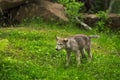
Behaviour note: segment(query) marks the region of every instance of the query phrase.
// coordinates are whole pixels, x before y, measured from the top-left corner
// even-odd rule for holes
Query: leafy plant
[[[57,1],[65,6],[65,10],[67,15],[70,19],[72,21],[74,21],[74,18],[78,16],[80,14],[79,11],[81,6],[83,6],[83,3],[77,2],[75,1],[77,0],[59,0]]]
[[[98,21],[95,26],[96,26],[97,31],[105,32],[109,32],[108,26],[106,25],[108,18],[107,13],[103,11],[98,11],[100,12],[96,13],[97,18],[98,16]]]
[[[99,19],[103,21],[106,21],[108,18],[107,13],[104,11],[98,11],[100,12],[96,13],[96,15],[98,18]]]

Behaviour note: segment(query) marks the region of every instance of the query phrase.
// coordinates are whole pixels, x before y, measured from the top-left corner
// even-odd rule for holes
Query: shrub
[[[68,17],[71,21],[74,21],[74,18],[79,15],[78,11],[79,11],[81,6],[83,6],[83,3],[77,2],[74,0],[59,0],[57,1],[65,6],[65,11]]]
[[[96,17],[97,16],[99,20],[96,24],[95,27],[96,25],[96,30],[98,31],[105,32],[103,31],[109,32],[109,30],[106,24],[108,19],[107,13],[103,11],[98,11],[100,12],[96,13]]]

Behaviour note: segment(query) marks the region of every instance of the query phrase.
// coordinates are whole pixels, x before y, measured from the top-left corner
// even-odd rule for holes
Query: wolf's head
[[[65,46],[68,41],[68,40],[69,39],[65,38],[56,37],[56,50],[60,50],[65,48]]]

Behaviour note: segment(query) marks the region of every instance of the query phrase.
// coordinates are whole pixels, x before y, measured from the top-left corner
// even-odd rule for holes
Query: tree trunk
[[[115,1],[116,0],[111,0],[108,10],[107,14],[108,12],[108,14],[112,11],[112,7]]]

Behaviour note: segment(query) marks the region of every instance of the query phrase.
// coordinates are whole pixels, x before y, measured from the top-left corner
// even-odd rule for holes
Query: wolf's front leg
[[[66,67],[69,66],[70,58],[70,53],[71,55],[70,51],[65,51],[67,52],[66,55]]]
[[[76,55],[77,67],[79,67],[81,63],[80,58],[80,51],[76,51]]]

